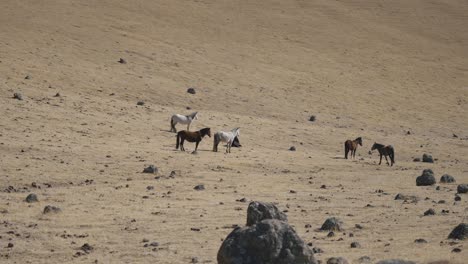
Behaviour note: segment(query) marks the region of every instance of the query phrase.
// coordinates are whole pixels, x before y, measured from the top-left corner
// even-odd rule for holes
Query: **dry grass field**
[[[245,225],[247,202],[254,200],[273,202],[288,215],[289,221],[303,240],[323,250],[316,258],[325,262],[329,257],[340,256],[355,264],[361,256],[369,256],[373,263],[383,259],[398,258],[424,263],[439,260],[462,264],[468,261],[467,241],[453,241],[446,238],[457,224],[468,221],[468,194],[460,194],[462,201],[454,202],[457,184],[468,183],[468,3],[464,0],[397,0],[393,1],[349,0],[218,1],[198,0],[112,0],[1,0],[0,5],[0,263],[190,263],[195,256],[199,263],[217,263],[216,254],[222,242],[234,225]],[[191,155],[194,144],[186,143],[187,152],[175,151],[175,134],[168,131],[171,114],[199,111],[199,119],[192,124],[193,131],[210,126],[213,132],[241,127],[241,148],[233,148],[230,154],[212,152],[213,138],[206,138],[200,143],[198,155]],[[369,151],[374,142],[394,145],[397,163],[392,167],[378,164],[378,153]],[[332,215],[344,221],[345,231],[332,237],[316,230]],[[355,160],[344,160],[343,141],[362,136],[365,144],[358,148]],[[414,182],[424,169],[433,169],[437,185],[418,188]],[[393,200],[398,193],[418,196],[418,203]],[[437,160],[433,163],[413,162],[426,152]],[[453,175],[458,183],[439,184],[442,174]],[[46,205],[58,206],[62,211],[55,214],[42,214]],[[141,173],[151,163],[159,168],[158,174]],[[25,197],[32,192],[38,196],[38,203],[25,203]],[[94,249],[87,252],[80,249],[86,242]],[[422,216],[431,207],[437,213],[432,216]],[[350,248],[350,242],[361,243],[362,248]],[[192,188],[202,183],[206,190],[198,191]],[[21,93],[23,100],[14,100],[13,93]],[[428,241],[424,244],[414,243],[419,237]],[[196,94],[186,93],[189,87],[196,88]]]

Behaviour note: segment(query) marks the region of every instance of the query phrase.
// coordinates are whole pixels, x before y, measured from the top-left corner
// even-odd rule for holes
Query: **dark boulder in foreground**
[[[287,222],[274,219],[267,219],[253,225],[234,229],[227,237],[222,244],[217,256],[218,264],[315,264],[317,263],[310,248],[301,239]]]
[[[287,222],[287,216],[277,208],[274,204],[262,202],[254,201],[249,204],[247,211],[247,226],[253,225],[263,220],[268,219],[274,219],[283,221]]]

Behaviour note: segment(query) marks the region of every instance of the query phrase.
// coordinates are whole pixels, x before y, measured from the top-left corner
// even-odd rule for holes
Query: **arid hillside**
[[[305,242],[322,251],[314,256],[325,263],[329,257],[343,256],[351,263],[361,263],[364,255],[374,263],[383,259],[400,258],[422,263],[440,260],[463,264],[468,258],[467,242],[446,239],[456,224],[468,222],[468,194],[459,194],[456,202],[457,184],[468,184],[468,2],[463,0],[330,1],[322,0],[245,1],[55,0],[26,1],[3,0],[0,6],[0,263],[191,263],[216,263],[216,254],[222,242],[235,225],[245,225],[248,202],[255,200],[273,202],[288,214],[289,222]],[[199,119],[192,124],[191,131],[211,126],[212,132],[240,127],[242,148],[233,148],[232,153],[212,152],[213,138],[203,138],[197,154],[190,154],[195,144],[186,142],[186,153],[175,149],[176,135],[170,131],[170,118],[174,113],[187,114],[199,111]],[[369,152],[374,142],[393,145],[397,156],[395,166],[380,165],[377,151]],[[316,229],[331,215],[344,221],[344,231],[332,237]],[[344,140],[363,137],[354,160],[344,160]],[[416,179],[424,169],[433,169],[437,184],[430,186],[416,186]],[[416,196],[418,201],[394,200],[398,193]],[[452,174],[457,183],[439,183],[442,174]],[[433,155],[435,163],[414,162],[424,154]],[[141,173],[151,163],[160,169],[157,174]],[[46,205],[60,207],[59,213],[42,213]],[[25,199],[29,193],[37,194],[38,202],[28,204]],[[432,208],[436,215],[424,216],[424,212]],[[350,248],[351,242],[360,242],[361,248]],[[196,94],[186,93],[189,87],[195,88]],[[81,248],[86,242],[93,248],[86,250]],[[425,239],[428,243],[415,243],[415,239]],[[193,190],[202,183],[205,190]],[[23,100],[12,98],[18,92]]]

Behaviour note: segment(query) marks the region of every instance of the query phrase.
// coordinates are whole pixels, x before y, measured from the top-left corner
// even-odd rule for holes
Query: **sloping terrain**
[[[289,221],[304,240],[323,250],[315,258],[324,261],[333,256],[343,256],[354,264],[362,256],[369,256],[373,262],[389,258],[402,258],[424,263],[440,259],[462,264],[468,257],[467,243],[448,241],[447,236],[456,225],[467,221],[468,195],[461,194],[461,201],[454,202],[457,184],[468,182],[468,3],[464,1],[292,1],[148,1],[72,1],[21,1],[3,0],[0,6],[0,263],[25,263],[190,263],[194,256],[201,263],[216,263],[217,250],[234,225],[244,225],[248,200],[273,201],[288,214]],[[169,118],[174,113],[188,114],[195,110],[201,114],[192,125],[192,129],[211,127],[213,132],[241,127],[240,141],[243,146],[229,154],[212,152],[212,137],[202,140],[197,156],[175,150],[175,134],[169,132]],[[458,183],[416,187],[415,180],[426,167],[434,170],[437,181],[445,172],[454,176]],[[397,163],[392,167],[378,164],[378,153],[367,153],[374,142],[394,145]],[[331,237],[316,230],[331,215],[343,219],[346,231]],[[365,144],[357,150],[356,160],[343,160],[343,141],[362,136]],[[421,198],[416,204],[393,199],[398,192]],[[425,153],[432,154],[436,161],[432,164],[412,161]],[[45,205],[59,206],[63,211],[57,214],[42,214]],[[160,168],[157,175],[140,173],[150,163]],[[39,202],[30,204],[23,201],[30,192],[38,195]],[[85,242],[95,248],[87,253],[79,249]],[[434,208],[436,216],[422,216],[428,208]],[[349,248],[354,240],[362,244],[362,248]],[[198,192],[192,188],[203,183],[206,189]],[[22,93],[23,100],[12,99],[14,93]],[[195,87],[196,94],[186,93],[187,87]],[[423,244],[414,243],[419,237],[428,241]],[[316,115],[316,122],[307,121],[311,115]],[[186,143],[186,149],[193,150],[194,144]]]

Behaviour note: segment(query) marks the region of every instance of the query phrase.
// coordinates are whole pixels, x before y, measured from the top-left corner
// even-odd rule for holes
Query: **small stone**
[[[145,168],[144,167],[143,173],[154,173],[152,174],[158,173],[158,168],[156,166],[152,165],[149,166]]]
[[[456,182],[454,177],[450,175],[446,174],[445,173],[442,177],[441,175],[440,182],[443,183],[452,183]]]
[[[460,196],[456,194],[454,200],[457,201],[461,201],[461,197]]]
[[[142,106],[146,103],[143,101],[138,101],[137,104],[138,106]]]
[[[359,229],[363,229],[363,226],[359,224],[355,224],[355,227]]]
[[[33,194],[29,194],[26,198],[25,201],[28,203],[38,202],[38,199],[36,194],[32,193]]]
[[[187,93],[192,94],[196,94],[196,92],[195,88],[188,88],[187,91]]]
[[[352,242],[350,246],[352,248],[361,248],[361,246],[359,242]]]
[[[459,248],[455,248],[451,251],[454,253],[460,253],[462,250]]]
[[[416,178],[416,185],[419,186],[427,186],[434,185],[436,182],[433,171],[430,169],[425,169],[422,174],[422,175]]]
[[[154,247],[158,247],[160,244],[157,242],[151,242],[149,245],[149,246]]]
[[[424,239],[420,238],[418,239],[417,239],[413,242],[418,243],[426,243],[428,242]]]
[[[83,244],[80,248],[82,250],[86,252],[87,253],[93,250],[94,248],[90,245],[87,243]]]
[[[44,214],[53,213],[57,213],[61,212],[61,209],[60,208],[55,206],[48,205],[46,206],[45,207],[43,211]]]
[[[342,257],[332,257],[327,260],[327,264],[349,264],[349,262],[347,260]]]
[[[122,64],[126,64],[127,62],[125,59],[121,58],[120,58],[118,62]]]
[[[154,186],[147,186],[146,188],[148,191],[153,190],[154,190]]]
[[[191,262],[192,263],[198,263],[199,262],[197,257],[192,257]]]
[[[414,202],[415,203],[419,201],[419,198],[415,196],[411,195],[406,195],[399,193],[395,196],[395,198],[393,199],[397,200],[401,200]]]
[[[320,248],[316,247],[315,246],[312,250],[314,254],[324,253],[324,251]]]
[[[433,215],[435,215],[435,211],[431,208],[432,209],[428,209],[428,210],[424,212],[424,216]]]
[[[23,100],[23,97],[21,93],[14,93],[13,98],[19,100]]]
[[[363,256],[359,258],[358,261],[358,262],[364,264],[364,263],[368,264],[366,263],[371,263],[371,258],[368,256]]]
[[[14,244],[12,243],[8,243],[7,248],[13,248],[14,246]]]
[[[428,154],[423,154],[422,160],[423,162],[432,163],[434,162],[432,155]]]
[[[313,122],[316,121],[316,117],[317,116],[313,115],[311,117],[310,115],[309,121]]]
[[[327,231],[342,231],[342,225],[343,225],[342,221],[337,218],[333,217],[332,218],[328,218],[321,227],[320,230]]]
[[[59,92],[57,92],[54,97],[60,97],[61,96]]]
[[[291,146],[289,149],[289,151],[296,151],[296,147],[295,146]]]
[[[334,237],[335,235],[336,234],[332,231],[328,233],[327,236],[328,237]]]
[[[468,184],[461,184],[457,186],[457,193],[461,194],[462,193],[468,193]]]
[[[419,162],[422,160],[419,158],[414,158],[413,161],[415,162]]]
[[[196,186],[195,185],[194,190],[200,191],[203,190],[205,190],[205,188],[203,184],[201,184]]]
[[[448,238],[450,239],[454,239],[463,240],[467,238],[468,238],[468,224],[462,223],[453,229],[453,231],[449,234]]]

